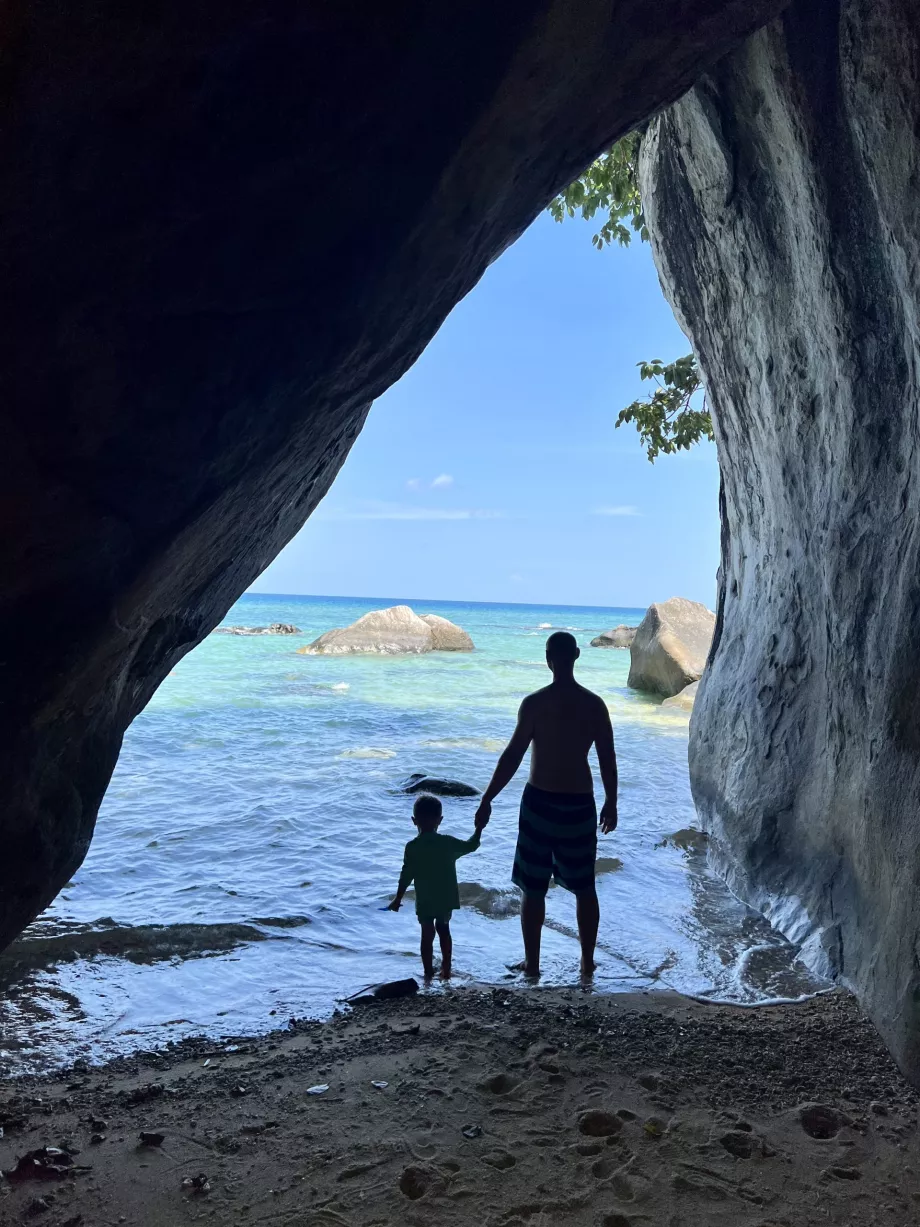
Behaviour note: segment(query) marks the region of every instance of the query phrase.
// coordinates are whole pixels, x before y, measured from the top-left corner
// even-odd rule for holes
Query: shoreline
[[[39,1147],[59,1147],[54,1177],[0,1182],[0,1223],[41,1222],[53,1227],[94,1227],[122,1222],[147,1227],[210,1221],[320,1227],[408,1224],[590,1224],[594,1227],[737,1227],[781,1227],[816,1221],[845,1224],[909,1224],[920,1214],[918,1095],[903,1079],[853,998],[840,991],[792,1005],[747,1007],[701,1003],[674,993],[592,994],[578,989],[466,988],[363,1006],[321,1022],[294,1019],[288,1029],[254,1037],[188,1039],[90,1067],[81,1062],[54,1075],[26,1075],[0,1083],[0,1167],[7,1170]],[[140,1144],[141,1130],[164,1135],[158,1144]]]

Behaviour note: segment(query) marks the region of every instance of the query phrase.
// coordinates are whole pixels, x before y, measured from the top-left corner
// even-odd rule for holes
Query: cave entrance
[[[404,778],[418,770],[483,787],[512,726],[519,697],[544,683],[543,642],[553,628],[571,629],[582,646],[579,678],[609,702],[617,732],[623,787],[621,830],[600,845],[598,883],[602,909],[598,986],[616,990],[666,986],[738,999],[795,995],[805,984],[783,943],[732,897],[709,870],[686,779],[687,714],[626,688],[629,652],[591,647],[592,638],[619,623],[637,624],[650,600],[681,594],[713,606],[719,538],[716,461],[712,445],[650,464],[632,429],[614,429],[617,408],[641,393],[635,361],[644,354],[679,352],[685,342],[661,296],[647,246],[599,256],[582,224],[557,226],[544,214],[486,274],[402,381],[382,396],[325,501],[303,530],[224,619],[223,628],[294,626],[292,635],[214,634],[179,663],[129,730],[86,862],[28,935],[85,956],[23,986],[8,1022],[46,1054],[82,1046],[89,1055],[202,1029],[252,1031],[294,1014],[324,1014],[339,994],[418,970],[411,901],[399,917],[379,913],[395,884],[402,845],[411,833]],[[455,926],[457,977],[502,983],[519,951],[518,898],[508,879],[514,848],[518,783],[500,798],[482,850],[460,864],[464,910]],[[297,652],[319,633],[396,602],[452,619],[472,636],[476,651],[395,658],[309,656]],[[544,949],[545,982],[566,985],[577,965],[572,901],[553,890]],[[474,802],[446,801],[445,829],[461,835],[471,826]],[[37,1003],[48,1009],[40,1026],[29,1012]]]

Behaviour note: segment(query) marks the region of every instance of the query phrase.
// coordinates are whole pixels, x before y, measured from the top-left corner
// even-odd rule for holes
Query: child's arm
[[[459,840],[454,837],[450,837],[455,858],[458,858],[468,854],[478,849],[481,841],[481,826],[477,825],[472,836],[467,840]]]
[[[388,910],[398,911],[405,893],[414,878],[414,872],[409,863],[410,860],[408,846],[404,855],[403,867],[400,876],[396,895],[388,906]]]

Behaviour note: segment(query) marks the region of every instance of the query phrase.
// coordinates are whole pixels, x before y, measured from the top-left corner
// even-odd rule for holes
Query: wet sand
[[[748,1009],[703,1005],[672,994],[593,996],[576,991],[461,990],[362,1007],[323,1024],[302,1021],[268,1037],[186,1041],[161,1053],[140,1053],[97,1069],[76,1068],[51,1078],[32,1078],[0,1085],[0,1164],[7,1172],[27,1153],[53,1145],[64,1152],[32,1162],[28,1178],[0,1181],[0,1223],[92,1227],[121,1223],[155,1227],[201,1222],[309,1227],[589,1224],[593,1227],[799,1227],[803,1224],[914,1224],[920,1217],[918,1101],[851,998],[838,993],[795,1006]]]

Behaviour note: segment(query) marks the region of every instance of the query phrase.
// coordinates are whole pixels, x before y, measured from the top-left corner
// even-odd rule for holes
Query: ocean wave
[[[426,747],[436,749],[477,749],[489,753],[499,753],[505,748],[505,741],[496,738],[480,737],[459,737],[428,740],[422,743]]]
[[[390,759],[396,756],[396,751],[390,749],[370,747],[358,747],[353,749],[343,750],[336,756],[340,758],[373,759]]]

